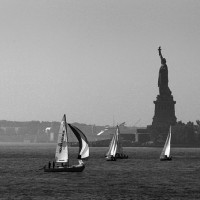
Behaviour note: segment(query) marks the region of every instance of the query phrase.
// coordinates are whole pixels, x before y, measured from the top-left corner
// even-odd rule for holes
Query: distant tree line
[[[186,124],[181,121],[178,121],[176,125],[172,127],[172,144],[179,145],[183,145],[187,146],[187,145],[191,146],[192,145],[196,146],[200,145],[200,120],[196,120],[196,125],[192,122],[190,121],[186,123]]]

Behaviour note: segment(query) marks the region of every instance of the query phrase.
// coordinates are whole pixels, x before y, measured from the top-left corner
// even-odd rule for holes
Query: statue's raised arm
[[[161,47],[159,45],[158,52],[159,50],[159,55],[162,61],[163,57],[161,51]]]
[[[166,64],[166,60],[167,59],[163,58],[161,51],[161,47],[159,45],[158,52],[159,50],[159,55],[161,59],[161,63],[164,64]]]

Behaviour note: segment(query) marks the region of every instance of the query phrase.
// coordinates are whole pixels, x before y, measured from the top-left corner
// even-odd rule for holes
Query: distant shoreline
[[[48,146],[56,146],[57,143],[32,143],[16,142],[0,142],[0,146],[6,145],[10,145],[12,146],[17,145],[32,146],[36,145],[35,146],[39,145]],[[133,148],[137,147],[146,148],[161,148],[164,146],[162,145],[133,145],[131,146],[125,146],[122,148],[130,148],[134,147]],[[171,145],[171,148],[200,148],[200,146],[184,145]],[[105,148],[108,146],[90,146],[90,148],[97,148],[95,147],[102,148],[100,147]],[[74,147],[79,147],[77,146],[69,146],[73,148]]]

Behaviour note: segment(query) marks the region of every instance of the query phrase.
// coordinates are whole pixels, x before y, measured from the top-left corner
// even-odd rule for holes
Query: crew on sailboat
[[[169,156],[169,158],[166,154],[164,158],[164,159],[168,160],[172,160],[172,156]]]
[[[80,162],[76,165],[72,165],[72,167],[77,167],[84,166],[84,163],[81,159],[77,161]]]
[[[110,156],[105,156],[107,161],[116,161],[116,158],[112,155]]]
[[[83,166],[84,164],[82,160],[78,160],[79,164],[76,166]]]
[[[116,153],[115,157],[121,159],[127,159],[128,157],[129,156],[122,153]]]

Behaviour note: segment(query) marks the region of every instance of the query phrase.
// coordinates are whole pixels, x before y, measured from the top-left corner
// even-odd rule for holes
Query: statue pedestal
[[[169,128],[170,125],[172,125],[176,124],[175,107],[176,102],[173,100],[173,96],[170,94],[163,94],[157,96],[157,100],[155,102],[154,100],[155,107],[155,111],[153,119],[152,126],[156,128],[157,127]]]

